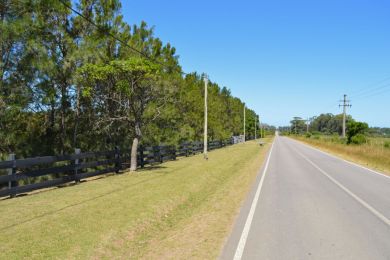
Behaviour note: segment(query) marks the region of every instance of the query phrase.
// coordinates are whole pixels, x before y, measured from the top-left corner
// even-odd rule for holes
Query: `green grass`
[[[358,145],[352,144],[348,145],[341,139],[337,137],[333,136],[317,136],[319,135],[309,138],[298,136],[292,136],[292,137],[309,144],[339,156],[343,158],[360,164],[380,171],[390,176],[390,149],[385,146],[389,142],[389,138],[369,137],[367,143]]]
[[[213,259],[217,257],[230,230],[234,219],[262,163],[270,144],[261,147],[253,141],[218,150],[209,153],[209,160],[205,161],[200,155],[162,164],[152,170],[144,170],[134,174],[126,173],[114,176],[110,176],[68,187],[49,190],[26,196],[0,201],[0,245],[1,259],[24,259],[58,258],[75,259],[146,258],[150,259],[181,258]]]

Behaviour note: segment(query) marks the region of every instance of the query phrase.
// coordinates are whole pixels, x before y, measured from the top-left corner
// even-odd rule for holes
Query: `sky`
[[[288,125],[293,116],[305,118],[325,113],[339,114],[343,110],[337,106],[345,93],[353,106],[346,111],[357,120],[367,122],[371,126],[390,127],[390,1],[384,0],[274,0],[242,1],[219,0],[177,1],[169,0],[130,1],[122,0],[122,10],[125,21],[131,24],[138,24],[142,21],[155,28],[155,36],[160,38],[164,43],[170,43],[176,48],[180,63],[185,72],[207,73],[212,81],[229,88],[234,96],[238,97],[259,115],[263,122],[277,126]]]

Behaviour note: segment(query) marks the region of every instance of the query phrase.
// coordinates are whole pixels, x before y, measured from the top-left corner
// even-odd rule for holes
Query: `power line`
[[[372,88],[377,86],[385,82],[390,80],[390,76],[387,77],[381,80],[368,85],[356,91],[351,92],[351,96],[359,95],[363,92],[370,91]]]
[[[389,91],[390,83],[389,84],[383,85],[373,89],[365,91],[360,94],[353,96],[355,99],[358,98],[364,98],[369,96],[373,96],[379,94]]]
[[[133,47],[126,42],[119,38],[114,34],[113,34],[108,31],[104,34],[111,37],[130,49],[135,52],[139,54],[145,58],[151,61],[164,67],[178,70],[178,72],[184,75],[188,75],[188,73],[186,73],[176,67],[171,67],[151,57],[145,53]],[[106,31],[97,24],[89,19],[81,13],[68,4],[63,0],[57,0],[63,5],[77,15],[82,18],[95,27],[103,32]]]

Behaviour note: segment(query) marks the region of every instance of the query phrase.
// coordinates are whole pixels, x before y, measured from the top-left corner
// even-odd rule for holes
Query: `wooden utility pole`
[[[208,138],[207,140],[208,131],[207,133],[208,124],[207,120],[208,116],[207,98],[208,88],[208,78],[206,74],[204,74],[204,80],[205,84],[204,93],[204,149],[203,151],[204,157],[207,161],[208,158],[207,151]]]
[[[263,134],[262,125],[260,117],[259,118],[259,126],[260,134],[260,138],[263,138]]]
[[[343,120],[342,133],[342,137],[345,138],[346,136],[346,107],[350,107],[353,105],[349,104],[350,100],[346,100],[347,96],[348,95],[344,94],[343,98],[344,99],[339,101],[343,103],[338,105],[340,106],[338,107],[343,107]]]
[[[309,118],[307,118],[306,121],[306,133],[310,132],[309,131],[309,121],[310,123]]]
[[[257,138],[257,124],[256,126],[257,120],[257,116],[255,113],[255,141]]]
[[[245,102],[244,105],[244,112],[243,110],[244,120],[243,128],[244,138],[244,143],[246,140],[246,135],[245,137],[246,133],[246,116],[245,109],[246,111]]]

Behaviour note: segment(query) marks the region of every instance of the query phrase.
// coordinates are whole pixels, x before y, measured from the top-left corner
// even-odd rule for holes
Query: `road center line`
[[[272,144],[263,172],[260,182],[252,202],[250,210],[243,229],[237,248],[234,256],[234,260],[240,260],[242,257],[247,239],[250,229],[254,215],[258,201],[262,187],[264,180],[268,167],[272,152],[274,144],[276,141],[276,137],[275,140]]]
[[[295,149],[294,149],[297,153],[307,161],[314,167],[340,188],[367,209],[373,214],[389,226],[390,226],[390,220],[374,208],[347,188],[344,186],[342,184],[332,177],[317,165],[304,155]]]

